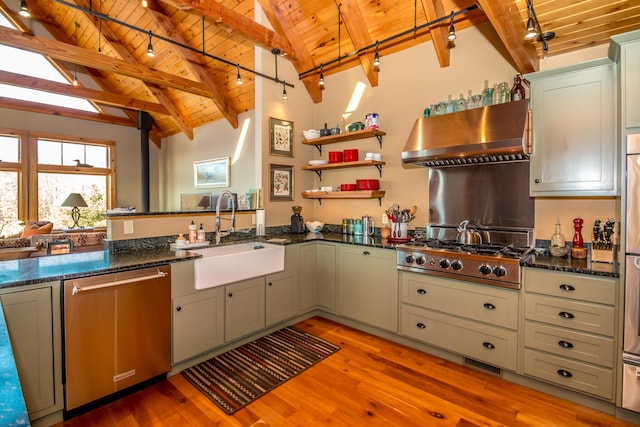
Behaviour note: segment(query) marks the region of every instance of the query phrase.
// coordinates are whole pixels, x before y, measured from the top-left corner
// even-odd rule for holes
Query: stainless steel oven
[[[623,354],[623,388],[622,405],[625,409],[640,412],[640,134],[627,136],[627,172],[626,195],[626,226],[625,245],[626,249],[625,262],[626,266],[624,283],[625,291]]]

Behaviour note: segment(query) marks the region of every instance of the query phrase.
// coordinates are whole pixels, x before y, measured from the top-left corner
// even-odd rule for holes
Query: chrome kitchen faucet
[[[220,243],[221,237],[229,235],[235,231],[235,204],[233,194],[228,190],[223,190],[219,196],[217,200],[216,207],[216,238],[216,245]],[[222,198],[226,193],[231,201],[232,210],[231,221],[231,228],[225,232],[221,231],[221,227],[220,206]]]

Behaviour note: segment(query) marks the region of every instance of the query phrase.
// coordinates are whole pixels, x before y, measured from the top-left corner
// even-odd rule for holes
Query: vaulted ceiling
[[[371,85],[378,86],[378,71],[373,64],[376,41],[380,41],[379,52],[381,56],[433,40],[433,53],[443,68],[449,66],[451,44],[446,40],[453,11],[456,32],[488,21],[508,52],[512,63],[522,73],[538,70],[542,44],[523,40],[528,13],[527,0],[258,0],[271,28],[254,22],[254,0],[149,0],[146,8],[137,0],[26,0],[33,17],[52,37],[32,34],[30,21],[18,16],[19,0],[0,0],[0,8],[19,29],[13,30],[0,27],[0,43],[46,55],[71,80],[77,67],[93,79],[100,89],[70,86],[0,71],[0,83],[30,87],[89,99],[100,109],[101,113],[86,113],[0,97],[0,107],[135,126],[137,111],[147,111],[155,122],[150,138],[159,145],[161,138],[181,132],[191,139],[194,128],[215,120],[226,119],[235,129],[238,125],[238,114],[255,108],[254,93],[255,71],[254,50],[257,46],[270,52],[279,51],[278,61],[291,61],[301,80],[293,82],[298,90],[305,90],[314,102],[322,102],[322,90],[319,84],[320,65],[325,76],[356,66],[362,67]],[[640,0],[534,0],[533,5],[542,30],[555,32],[555,38],[548,43],[550,56],[608,43],[611,36],[640,28]],[[150,39],[156,56],[146,55]],[[243,84],[236,84],[239,65]],[[117,115],[111,109],[115,107],[125,113]]]

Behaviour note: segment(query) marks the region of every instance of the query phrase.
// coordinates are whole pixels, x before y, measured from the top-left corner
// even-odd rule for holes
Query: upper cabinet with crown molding
[[[524,75],[525,79],[530,82],[533,135],[533,148],[530,171],[530,193],[532,197],[565,196],[615,196],[619,195],[618,173],[619,167],[616,122],[617,113],[615,88],[616,84],[615,63],[605,58],[570,66]]]
[[[640,127],[640,79],[639,75],[640,65],[640,30],[611,37],[611,41],[609,49],[609,57],[619,64],[620,93],[620,113],[622,129],[636,129],[631,132],[637,132]]]

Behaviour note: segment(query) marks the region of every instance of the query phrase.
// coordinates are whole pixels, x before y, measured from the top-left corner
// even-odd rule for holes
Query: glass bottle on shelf
[[[447,114],[452,113],[456,111],[456,101],[454,101],[451,94],[448,95],[448,100],[446,106],[446,112]]]
[[[462,93],[461,93],[456,105],[456,111],[463,111],[467,109],[467,102]]]
[[[494,88],[489,87],[488,80],[485,80],[485,85],[482,96],[483,96],[482,106],[489,106],[493,104],[493,98]]]
[[[516,101],[520,100],[525,99],[525,91],[524,87],[522,83],[522,79],[520,74],[519,74],[514,77],[514,85],[511,90],[511,101]]]

